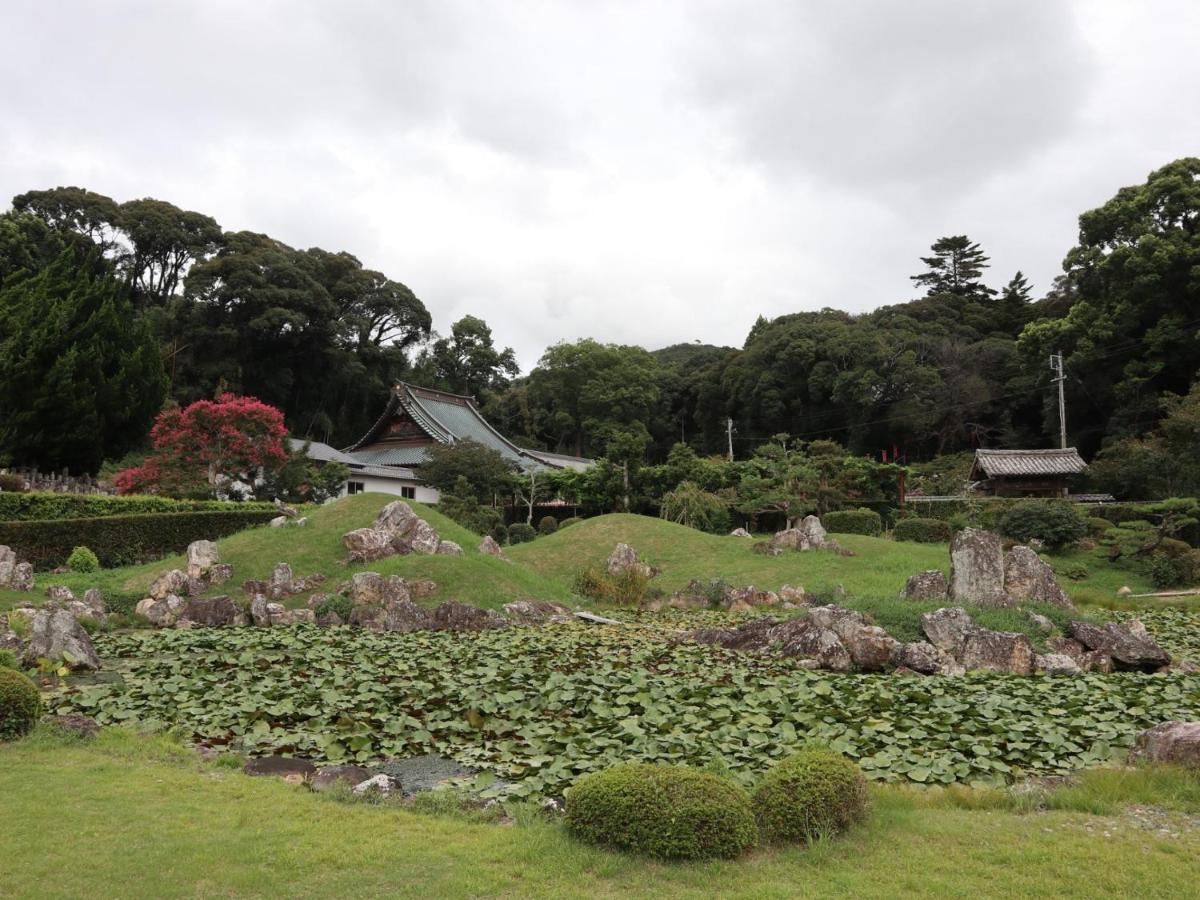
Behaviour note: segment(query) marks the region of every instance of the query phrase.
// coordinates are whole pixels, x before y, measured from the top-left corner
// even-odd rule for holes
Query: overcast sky
[[[214,216],[225,229],[263,231],[294,246],[345,250],[413,288],[443,330],[466,312],[483,316],[528,369],[550,343],[582,337],[654,347],[691,340],[740,346],[754,318],[830,306],[859,312],[910,298],[919,257],[939,235],[967,233],[992,256],[991,284],[999,287],[1019,268],[1044,292],[1074,241],[1077,215],[1175,158],[1199,153],[1200,3],[1007,0],[716,2],[676,0],[288,2],[67,2],[22,0],[5,4],[0,103],[0,196],[72,183],[124,200],[148,195]]]

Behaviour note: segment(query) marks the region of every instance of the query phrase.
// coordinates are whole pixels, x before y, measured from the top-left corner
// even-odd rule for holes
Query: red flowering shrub
[[[121,471],[113,478],[118,493],[164,493],[168,494],[215,493],[238,481],[253,485],[260,469],[276,471],[288,461],[284,441],[287,433],[282,412],[254,398],[225,393],[214,401],[202,400],[183,408],[169,408],[160,413],[150,433],[155,451],[141,466]]]

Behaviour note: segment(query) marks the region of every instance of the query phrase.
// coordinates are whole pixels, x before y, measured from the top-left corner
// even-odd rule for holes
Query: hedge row
[[[38,571],[63,566],[75,547],[86,546],[95,553],[105,568],[144,562],[182,551],[193,541],[202,539],[215,540],[268,521],[275,516],[275,510],[238,509],[230,510],[142,514],[46,521],[0,522],[0,544],[13,548],[19,558],[31,562]]]
[[[900,520],[896,523],[893,533],[894,540],[927,543],[948,543],[952,536],[952,530],[949,522],[941,519],[923,518],[909,518]]]
[[[270,511],[273,507],[267,503],[234,503],[227,501],[203,500],[182,500],[149,495],[127,495],[123,496],[89,495],[47,492],[32,492],[26,493],[0,492],[0,522],[23,521],[48,521],[66,519],[78,519],[152,513],[176,513],[210,511]]]
[[[883,523],[882,518],[878,512],[865,508],[858,508],[828,512],[822,519],[822,523],[829,532],[847,534],[859,534],[871,536],[880,536],[883,530]]]

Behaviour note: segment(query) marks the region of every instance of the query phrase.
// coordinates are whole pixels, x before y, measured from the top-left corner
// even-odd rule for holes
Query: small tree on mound
[[[160,413],[151,433],[154,450],[142,466],[121,471],[113,479],[119,493],[160,493],[176,495],[213,495],[225,492],[237,482],[253,485],[261,469],[276,472],[289,461],[284,445],[287,433],[282,412],[254,398],[224,393],[214,401],[198,401],[185,408],[171,407]]]
[[[779,763],[765,775],[753,793],[753,806],[762,838],[768,842],[804,842],[818,835],[833,835],[864,819],[868,809],[867,787],[865,777],[855,764],[841,755],[828,750],[814,749],[801,752]]]
[[[662,859],[735,858],[757,843],[757,831],[747,792],[739,786],[714,774],[680,766],[645,764],[623,764],[580,779],[566,793],[566,821],[573,836],[590,843]]]

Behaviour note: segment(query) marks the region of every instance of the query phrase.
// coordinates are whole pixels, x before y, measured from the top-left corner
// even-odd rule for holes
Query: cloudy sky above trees
[[[430,2],[50,1],[6,6],[0,134],[0,196],[72,183],[124,200],[149,195],[213,215],[225,229],[263,231],[294,246],[345,250],[408,285],[427,303],[439,331],[467,312],[483,316],[528,369],[548,343],[585,336],[652,347],[692,340],[740,346],[754,318],[829,306],[859,312],[914,296],[908,279],[935,238],[967,232],[993,257],[990,282],[998,288],[1020,267],[1043,293],[1074,241],[1077,216],[1170,160],[1199,152],[1200,120],[1189,100],[1200,77],[1200,6],[1187,0],[908,0],[736,2],[729,0]]]

